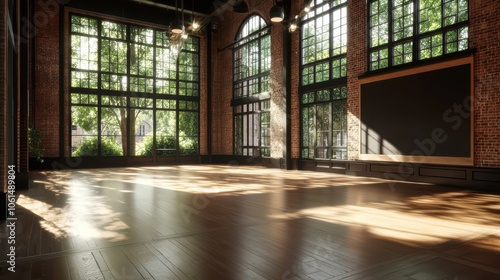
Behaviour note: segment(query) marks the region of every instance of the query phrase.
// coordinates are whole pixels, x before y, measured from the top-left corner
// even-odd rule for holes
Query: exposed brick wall
[[[471,47],[476,49],[474,66],[475,77],[474,81],[475,87],[475,107],[474,105],[475,131],[475,165],[487,167],[500,167],[500,54],[500,2],[497,0],[487,0],[479,1],[469,0],[470,16],[470,25],[469,34]]]
[[[367,25],[366,18],[367,6],[365,0],[352,0],[348,2],[348,38],[347,61],[347,79],[348,95],[347,99],[348,113],[348,159],[353,160],[357,159],[359,155],[360,139],[360,89],[358,79],[360,75],[366,72],[367,68],[367,53],[366,49]]]
[[[64,104],[63,108],[64,112],[64,115],[69,117],[65,117],[63,121],[64,141],[64,149],[63,154],[65,157],[69,157],[71,148],[70,146],[71,138],[70,133],[71,125],[69,116],[71,115],[71,110],[69,90],[70,80],[70,70],[69,72],[70,62],[68,58],[64,63],[64,73],[61,74],[64,75],[64,83],[63,87],[64,93],[63,92]],[[60,12],[65,14],[61,14],[64,18],[64,49],[59,51],[64,52],[64,57],[70,57],[70,38],[69,34],[70,24],[70,17],[69,12],[65,10],[61,10]]]
[[[299,95],[300,75],[300,71],[299,67],[300,63],[300,30],[299,30],[291,34],[291,90],[291,120],[291,157],[295,159],[300,158],[300,141],[301,137],[300,132],[300,99]],[[304,5],[304,1],[292,1],[292,9],[291,14],[293,15],[297,14]]]
[[[207,37],[205,36],[200,38],[200,155],[208,155],[207,142],[207,134],[208,130],[207,115],[207,64]]]
[[[3,1],[0,5],[0,180],[2,189],[6,191],[7,185],[6,177],[7,165],[7,138],[6,140],[7,132],[7,99],[8,95],[7,74],[7,46],[8,42],[7,21],[7,1]]]
[[[48,13],[45,7],[40,6],[41,1],[36,1],[35,13],[33,22],[36,27],[35,46],[35,54],[34,58],[35,68],[34,79],[35,77],[34,92],[34,114],[33,119],[34,127],[41,131],[42,138],[42,143],[41,147],[44,151],[44,157],[59,157],[59,151],[59,87],[60,83],[59,58],[59,8],[55,11]]]
[[[217,54],[213,64],[214,70],[214,76],[212,94],[212,102],[211,106],[212,114],[212,153],[215,155],[231,155],[233,152],[233,126],[231,100],[232,80],[232,76],[231,72],[223,71],[232,69],[232,51],[229,49],[218,51],[222,47],[230,44],[232,40],[227,40],[227,42],[221,42],[221,40],[217,40],[215,51]],[[218,37],[224,37],[219,34],[226,31],[218,30],[215,36]],[[235,33],[226,33],[230,35]],[[221,27],[219,23],[218,28]],[[231,35],[225,37],[229,38]]]

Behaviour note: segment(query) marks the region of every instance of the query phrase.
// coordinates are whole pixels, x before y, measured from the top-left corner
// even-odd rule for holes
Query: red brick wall
[[[8,91],[7,78],[7,46],[8,42],[7,21],[7,1],[3,1],[0,5],[0,180],[2,189],[6,191],[7,183],[6,179],[7,163],[7,145],[6,141],[7,129],[7,96]]]
[[[291,81],[291,121],[291,157],[295,159],[300,158],[300,141],[301,137],[300,132],[300,99],[299,95],[300,75],[299,64],[300,66],[300,30],[298,30],[291,34]],[[303,1],[292,1],[292,10],[291,14],[293,15],[297,14],[304,5]]]
[[[34,115],[32,116],[34,127],[40,131],[42,136],[42,143],[41,147],[44,151],[44,157],[59,157],[59,107],[60,87],[59,54],[59,10],[48,13],[47,10],[39,5],[42,1],[36,1],[35,13],[33,22],[36,27],[34,64],[35,62],[34,85]]]
[[[205,36],[200,39],[200,155],[208,155],[207,140],[208,125],[207,120],[207,78],[207,37]]]
[[[347,100],[348,110],[348,159],[353,160],[357,159],[359,155],[360,139],[360,97],[359,99],[360,91],[358,77],[367,71],[367,52],[366,48],[367,26],[366,18],[367,8],[366,1],[362,0],[355,0],[353,1],[348,1],[348,38],[347,61],[347,78],[348,96]]]
[[[475,86],[474,126],[475,132],[475,165],[487,167],[500,167],[500,40],[500,2],[497,0],[487,0],[479,1],[469,0],[470,16],[469,34],[471,47],[477,50],[474,56]]]

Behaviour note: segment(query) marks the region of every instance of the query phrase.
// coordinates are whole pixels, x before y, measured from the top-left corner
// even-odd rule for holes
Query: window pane
[[[241,115],[236,115],[234,118],[235,131],[234,134],[235,139],[234,141],[235,145],[234,150],[235,155],[242,155],[243,153],[243,119]]]
[[[117,39],[126,40],[127,30],[127,28],[125,24],[121,24],[107,21],[103,21],[101,24],[101,32],[102,32],[101,36],[103,37]]]
[[[72,106],[71,111],[71,154],[73,157],[94,156],[98,155],[98,107],[78,106]],[[89,103],[85,101],[81,103]]]
[[[347,75],[347,58],[345,57],[344,57],[337,59],[333,60],[332,65],[332,74],[334,79],[344,77],[348,76]]]
[[[315,78],[316,82],[321,82],[325,81],[330,80],[330,63],[328,62],[326,63],[319,64],[315,66]]]
[[[406,38],[411,37],[413,34],[413,0],[400,0],[394,1],[393,12],[393,40],[396,41]]]
[[[199,125],[198,114],[197,112],[185,112],[181,111],[179,114],[179,151],[181,155],[193,155],[198,154],[199,145],[198,140],[198,129]]]
[[[333,14],[332,38],[333,42],[333,56],[343,54],[347,52],[347,8],[343,7],[334,11]]]
[[[328,103],[326,104],[317,105],[316,112],[316,142],[317,146],[329,146],[329,137],[330,115],[330,106]]]
[[[413,46],[412,42],[406,42],[408,43],[399,44],[394,46],[393,53],[393,65],[398,65],[406,63],[412,62],[413,56]]]
[[[71,32],[86,34],[96,36],[98,33],[98,29],[97,27],[98,23],[96,19],[88,18],[80,16],[74,15],[71,18]]]
[[[122,74],[127,74],[127,44],[123,42],[116,41],[103,39],[101,42],[101,71]]]
[[[420,0],[420,9],[419,13],[420,23],[420,28],[419,26],[420,33],[424,33],[435,30],[441,28],[441,20],[442,16],[441,11],[441,1],[431,0]]]
[[[153,46],[148,46],[136,44],[130,44],[130,70],[131,74],[143,76],[148,76],[152,77],[154,72],[153,71],[154,63]]]
[[[126,123],[127,117],[127,112],[126,108],[101,108],[101,150],[102,156],[120,156],[127,155],[127,139],[126,141],[127,129]]]
[[[98,39],[96,38],[84,36],[73,35],[71,38],[71,64],[72,68],[76,69],[87,70],[98,70]]]
[[[371,35],[370,46],[373,47],[388,43],[389,33],[389,28],[388,21],[389,15],[388,0],[379,0],[371,2],[373,3],[370,6],[370,31]]]
[[[314,147],[315,140],[314,135],[315,128],[314,125],[314,121],[315,117],[314,112],[314,107],[306,107],[302,109],[302,146],[307,147]]]
[[[347,87],[345,86],[341,86],[343,87],[338,87],[333,89],[333,99],[335,100],[342,99],[346,99],[347,97]]]
[[[171,110],[156,110],[156,156],[176,156],[176,122],[177,124],[176,112]],[[152,138],[151,136],[151,141],[149,138],[144,141],[147,143],[144,147],[144,155],[152,155],[153,147]],[[164,103],[169,104],[169,101]]]
[[[134,129],[134,137],[130,142],[132,146],[131,149],[132,156],[151,156],[147,152],[147,145],[152,143],[154,127],[153,124],[153,110],[139,109],[130,109],[130,114],[137,116],[134,118],[132,118],[133,123],[131,125]]]

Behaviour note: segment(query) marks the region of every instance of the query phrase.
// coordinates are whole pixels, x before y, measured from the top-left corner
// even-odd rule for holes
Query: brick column
[[[474,101],[474,118],[475,166],[488,167],[500,167],[500,54],[500,45],[498,41],[500,37],[500,4],[498,0],[487,0],[479,1],[469,0],[469,25],[470,47],[476,50],[474,57],[474,92],[475,96]]]
[[[348,117],[348,160],[355,160],[359,157],[360,137],[360,91],[358,77],[367,71],[367,53],[366,49],[367,45],[366,39],[367,35],[367,25],[366,18],[367,6],[365,0],[352,0],[348,2],[348,38],[347,65],[347,79],[348,95],[347,99]]]

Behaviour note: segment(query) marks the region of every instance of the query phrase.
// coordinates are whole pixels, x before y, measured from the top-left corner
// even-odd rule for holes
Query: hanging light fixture
[[[184,13],[184,4],[183,0],[181,0],[181,5],[182,9],[181,16],[181,20],[179,20],[177,1],[176,2],[176,20],[171,23],[169,36],[170,44],[169,48],[170,50],[169,56],[170,56],[172,60],[176,61],[178,59],[183,47],[184,43],[188,38],[188,34],[185,29],[184,24],[185,20]]]
[[[270,13],[270,18],[271,22],[273,22],[278,23],[283,21],[284,19],[284,10],[282,6],[277,5],[276,1],[275,0],[275,5],[271,8]]]
[[[249,8],[247,3],[243,0],[238,0],[233,7],[233,11],[237,13],[247,13],[249,12]]]
[[[182,23],[178,20],[175,20],[171,23],[170,28],[171,32],[175,34],[181,34],[183,31],[183,27]]]
[[[195,32],[199,30],[201,26],[200,25],[196,20],[195,16],[194,7],[194,0],[192,0],[192,13],[191,17],[192,23],[191,27],[194,32],[195,30]]]
[[[303,10],[305,14],[307,14],[311,11],[313,6],[314,6],[315,1],[313,1],[309,0],[311,1],[306,1],[304,7],[304,9]],[[332,2],[331,0],[330,2]]]
[[[171,23],[170,26],[170,31],[175,34],[180,34],[183,32],[184,28],[184,22],[179,20],[178,9],[178,4],[177,0],[176,0],[175,5],[176,5],[175,18]],[[180,0],[182,1],[184,0]]]
[[[299,18],[297,14],[294,19],[291,22],[289,28],[289,32],[295,32],[298,28]]]

